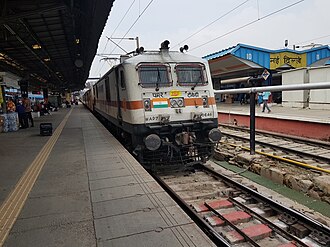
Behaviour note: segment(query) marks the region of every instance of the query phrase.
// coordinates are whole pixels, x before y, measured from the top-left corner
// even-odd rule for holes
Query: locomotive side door
[[[121,103],[120,90],[120,86],[121,74],[119,69],[118,66],[115,70],[116,81],[116,85],[117,101],[117,118],[119,125],[122,125],[122,120]]]

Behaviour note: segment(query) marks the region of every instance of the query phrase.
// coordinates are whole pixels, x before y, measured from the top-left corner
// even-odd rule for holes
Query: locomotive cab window
[[[205,70],[205,66],[202,64],[177,64],[176,67],[177,80],[179,84],[179,85],[186,86],[192,86],[190,85],[196,86],[203,85],[207,84],[207,82]]]
[[[106,99],[109,103],[111,101],[110,88],[110,84],[109,77],[106,77],[105,82],[106,97]]]
[[[96,85],[95,84],[94,89],[95,89],[94,94],[96,97],[97,99],[98,97],[98,86]]]
[[[120,72],[120,83],[122,90],[126,90],[126,86],[125,81],[124,71],[122,69]]]
[[[159,87],[170,86],[169,71],[169,67],[165,65],[161,64],[141,64],[143,65],[139,65],[137,69],[138,69],[140,84],[143,87]]]

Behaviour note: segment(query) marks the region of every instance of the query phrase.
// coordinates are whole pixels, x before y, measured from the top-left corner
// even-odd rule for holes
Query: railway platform
[[[81,105],[66,109],[61,109],[49,116],[44,116],[35,119],[35,127],[8,133],[0,134],[0,234],[0,246],[142,246],[215,246],[206,236],[157,183],[125,149],[95,118],[92,114]],[[39,123],[53,123],[53,136],[39,136]]]
[[[256,129],[280,133],[286,135],[298,136],[299,137],[316,139],[324,141],[330,141],[330,115],[328,110],[319,110],[304,108],[298,108],[284,107],[279,104],[271,104],[271,113],[263,113],[260,106],[256,106]],[[226,124],[231,124],[243,127],[249,127],[250,123],[250,105],[246,104],[242,105],[238,103],[229,104],[223,103],[217,103],[219,123]]]

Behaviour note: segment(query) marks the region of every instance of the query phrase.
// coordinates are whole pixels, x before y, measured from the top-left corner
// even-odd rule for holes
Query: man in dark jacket
[[[16,108],[18,114],[20,126],[20,128],[24,129],[28,127],[28,121],[26,113],[26,110],[21,100],[20,100]]]

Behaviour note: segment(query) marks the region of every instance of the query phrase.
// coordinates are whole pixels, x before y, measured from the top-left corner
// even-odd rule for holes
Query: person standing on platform
[[[17,107],[17,111],[20,125],[21,130],[22,129],[24,129],[28,127],[28,120],[26,114],[25,108],[22,101],[20,100],[18,103]]]
[[[24,105],[27,119],[30,120],[31,124],[31,127],[34,127],[34,123],[32,115],[31,100],[27,97],[25,97],[24,100]],[[28,126],[28,120],[27,122],[27,128]]]
[[[266,91],[262,93],[263,104],[263,108],[262,112],[266,111],[265,110],[266,107],[267,109],[269,114],[271,111],[268,105],[268,101],[271,94],[271,92],[267,91]]]
[[[16,107],[15,103],[14,103],[12,98],[9,98],[8,102],[7,103],[7,109],[8,113],[11,113],[16,111]]]
[[[262,93],[259,92],[257,96],[258,96],[257,99],[257,103],[259,107],[263,102],[263,98]]]

